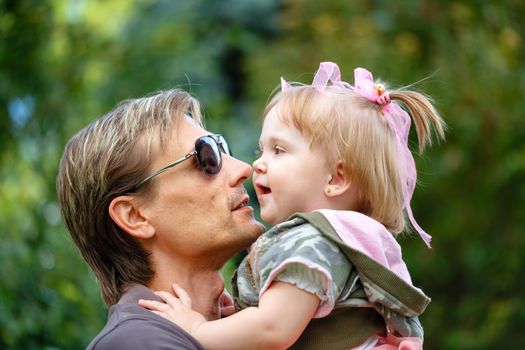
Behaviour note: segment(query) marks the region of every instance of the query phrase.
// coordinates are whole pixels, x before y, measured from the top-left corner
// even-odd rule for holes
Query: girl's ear
[[[113,199],[110,204],[108,210],[111,217],[115,223],[127,233],[137,238],[145,239],[153,237],[156,231],[147,218],[142,214],[140,205],[136,198],[128,195],[122,195],[124,196],[119,196]]]
[[[345,194],[350,188],[352,183],[349,174],[345,173],[343,163],[340,159],[336,164],[333,170],[325,187],[325,195],[328,197],[336,197]]]

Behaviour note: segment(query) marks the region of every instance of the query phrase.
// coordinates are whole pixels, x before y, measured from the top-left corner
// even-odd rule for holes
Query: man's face
[[[218,268],[236,253],[250,245],[263,231],[264,227],[253,218],[253,208],[247,205],[248,196],[243,186],[244,181],[250,176],[252,170],[249,165],[231,156],[222,153],[222,168],[218,174],[210,176],[198,169],[194,156],[151,180],[154,194],[152,200],[144,204],[144,213],[155,229],[155,234],[148,247],[154,254],[168,254],[173,257],[196,260],[205,265],[210,264]],[[166,151],[155,158],[150,168],[152,172],[163,167],[193,150],[196,139],[210,133],[195,124],[191,119],[187,118],[180,123],[180,127],[174,129]]]

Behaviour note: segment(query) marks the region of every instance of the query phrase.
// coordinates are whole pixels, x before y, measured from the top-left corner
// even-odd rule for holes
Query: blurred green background
[[[0,0],[0,349],[83,349],[105,322],[106,314],[95,279],[80,257],[61,222],[54,186],[58,163],[65,143],[80,128],[112,108],[118,101],[177,86],[186,89],[204,103],[208,129],[226,134],[236,156],[250,163],[255,158],[261,110],[282,75],[289,80],[310,83],[320,61],[332,60],[340,65],[344,79],[353,82],[353,68],[362,65],[393,86],[401,86],[431,77],[415,87],[431,95],[449,125],[448,139],[417,160],[421,184],[412,202],[417,221],[433,236],[433,249],[429,251],[418,238],[404,238],[401,242],[412,277],[433,299],[422,319],[426,332],[426,349],[509,349],[525,342],[525,284],[522,279],[525,272],[525,100],[525,3],[520,0],[485,1],[287,0],[224,0],[220,1],[162,0]]]

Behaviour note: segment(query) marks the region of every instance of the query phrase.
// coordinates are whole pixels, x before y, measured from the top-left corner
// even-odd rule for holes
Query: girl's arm
[[[223,319],[206,322],[203,316],[191,310],[191,301],[186,293],[179,287],[174,289],[179,298],[165,292],[156,293],[168,304],[152,301],[141,300],[139,304],[179,325],[193,336],[207,349],[280,349],[285,349],[289,347],[297,340],[312,318],[318,308],[320,301],[319,297],[287,283],[275,281],[267,290],[260,299],[258,307],[252,307],[244,309],[233,315]]]

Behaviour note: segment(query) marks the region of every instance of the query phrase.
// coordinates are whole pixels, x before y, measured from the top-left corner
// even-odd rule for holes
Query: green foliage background
[[[106,312],[100,298],[97,284],[61,223],[54,186],[59,159],[66,141],[80,128],[113,107],[120,100],[175,86],[190,90],[205,106],[209,129],[227,134],[238,157],[251,163],[257,143],[260,112],[282,74],[289,80],[310,82],[319,62],[329,60],[339,63],[345,80],[353,81],[353,67],[364,66],[396,87],[431,76],[416,87],[432,96],[449,125],[448,140],[417,160],[421,183],[412,204],[419,223],[434,236],[433,249],[428,251],[418,239],[402,239],[406,259],[415,281],[434,299],[421,319],[426,327],[426,349],[477,349],[510,348],[524,342],[525,308],[524,260],[525,186],[525,36],[523,1],[381,0],[225,0],[221,1],[189,0],[0,0],[0,349],[73,349],[85,347],[105,322]]]

